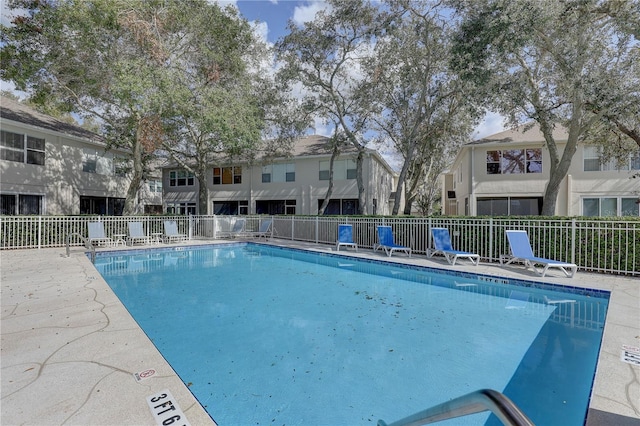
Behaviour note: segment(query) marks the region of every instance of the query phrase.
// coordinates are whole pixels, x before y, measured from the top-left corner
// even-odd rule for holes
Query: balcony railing
[[[580,270],[636,276],[640,274],[640,221],[568,219],[506,218],[469,218],[447,217],[416,218],[398,217],[321,217],[293,216],[273,216],[273,231],[276,238],[327,245],[335,244],[338,224],[348,223],[353,225],[354,241],[362,248],[372,248],[377,241],[376,225],[391,225],[397,243],[411,247],[414,254],[424,254],[431,247],[430,232],[431,227],[444,227],[449,228],[454,248],[479,254],[483,262],[498,262],[500,255],[510,252],[504,230],[513,229],[525,230],[529,235],[536,256],[578,264]],[[107,236],[127,233],[127,222],[141,221],[147,235],[163,232],[164,216],[0,216],[0,249],[65,247],[69,235],[87,236],[87,222],[99,220],[103,222]],[[179,232],[187,235],[192,239],[212,239],[231,228],[238,216],[171,216],[178,224]],[[246,216],[247,230],[257,230],[264,216]],[[69,242],[71,246],[83,246],[82,238],[72,237]]]

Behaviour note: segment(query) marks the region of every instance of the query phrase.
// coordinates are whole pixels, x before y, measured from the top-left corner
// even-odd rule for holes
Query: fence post
[[[428,221],[428,228],[426,233],[427,237],[426,245],[425,249],[426,253],[430,254],[431,244],[431,237],[430,239],[431,232],[432,226],[433,228],[432,218],[433,217],[429,216]]]
[[[193,232],[192,225],[193,227],[192,220],[193,216],[191,215],[193,214],[189,213],[188,220],[188,239],[191,240],[192,238]]]
[[[494,245],[494,234],[493,219],[489,217],[489,249],[487,259],[491,262],[493,261]]]
[[[315,218],[315,243],[318,244],[319,242],[319,218],[317,215]]]
[[[576,220],[574,217],[571,222],[571,258],[570,262],[575,264],[575,247],[576,227]]]
[[[38,218],[38,249],[40,249],[42,245],[42,216],[39,215]]]

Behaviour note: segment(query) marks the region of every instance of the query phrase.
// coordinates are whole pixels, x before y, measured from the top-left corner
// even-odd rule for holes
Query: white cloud
[[[294,11],[292,19],[295,24],[300,26],[307,22],[314,20],[317,13],[323,10],[330,10],[330,6],[326,2],[320,0],[312,1],[306,4],[307,5],[297,6]]]
[[[206,0],[210,3],[213,4],[217,4],[221,7],[224,7],[230,5],[236,8],[237,8],[237,0]]]
[[[5,26],[10,26],[12,21],[15,16],[24,15],[28,12],[26,9],[10,9],[7,4],[8,2],[4,0],[0,0],[0,23]]]
[[[4,91],[13,93],[14,95],[18,96],[18,98],[22,100],[26,99],[28,94],[25,92],[17,90],[15,85],[14,83],[10,81],[0,80],[0,90],[4,92]]]
[[[267,38],[269,30],[268,25],[266,22],[254,21],[249,23],[253,29],[254,34],[261,40],[265,43],[269,44],[273,44],[268,42]]]
[[[499,114],[489,111],[487,111],[483,120],[474,131],[472,139],[477,140],[503,131],[506,129],[505,122],[505,118]]]

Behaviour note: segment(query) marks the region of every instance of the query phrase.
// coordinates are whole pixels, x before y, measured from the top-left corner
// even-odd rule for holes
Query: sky
[[[268,43],[274,43],[288,33],[287,26],[290,21],[298,25],[313,19],[316,12],[327,7],[326,2],[319,0],[298,1],[294,0],[252,0],[248,1],[238,0],[211,0],[221,5],[233,4],[246,19],[254,24],[257,33],[261,35]],[[479,139],[505,130],[503,117],[493,112],[488,112],[484,119],[477,127],[473,135],[473,139]],[[321,129],[319,133],[325,134]]]

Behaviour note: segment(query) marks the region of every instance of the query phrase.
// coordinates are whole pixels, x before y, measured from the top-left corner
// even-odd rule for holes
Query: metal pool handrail
[[[76,236],[80,238],[84,243],[86,248],[91,250],[91,263],[95,263],[96,254],[94,246],[90,243],[89,239],[79,233],[75,232],[74,233],[68,234],[66,240],[66,258],[70,257],[70,241],[72,236]]]
[[[534,424],[511,400],[501,393],[490,389],[483,389],[465,395],[422,411],[392,423],[388,424],[382,420],[378,420],[377,426],[418,426],[490,410],[494,414],[501,420],[503,424],[511,426],[534,426]]]

